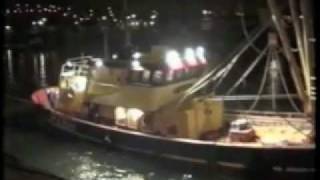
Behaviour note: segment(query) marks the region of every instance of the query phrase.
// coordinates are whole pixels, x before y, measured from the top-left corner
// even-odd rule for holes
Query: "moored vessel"
[[[282,27],[275,18],[275,27],[278,33],[269,33],[269,40],[266,46],[234,85],[226,92],[227,96],[248,76],[257,63],[267,55],[265,66],[266,72],[270,71],[270,78],[277,76],[283,79],[281,68],[277,64],[280,58],[278,49],[284,49],[284,57],[288,59],[295,86],[304,108],[303,112],[297,113],[287,113],[252,111],[225,111],[226,96],[218,96],[211,92],[206,87],[220,83],[232,68],[242,53],[250,47],[251,41],[247,44],[225,64],[210,70],[208,67],[204,47],[187,47],[181,52],[165,47],[155,47],[148,53],[133,53],[131,61],[105,61],[101,59],[88,56],[68,59],[61,68],[59,84],[55,87],[50,87],[36,91],[32,96],[33,101],[51,112],[54,118],[49,119],[49,124],[62,130],[85,137],[91,138],[123,149],[157,155],[163,157],[198,163],[218,164],[224,166],[243,167],[254,166],[258,163],[275,168],[303,168],[313,170],[315,149],[314,136],[314,109],[310,91],[311,68],[308,62],[312,60],[305,49],[300,49],[305,55],[302,61],[305,65],[301,77],[297,70],[297,65],[291,51]],[[272,14],[277,17],[279,15],[272,0],[269,1]],[[255,99],[254,107],[261,94],[260,89]],[[273,101],[278,94],[270,94]],[[288,91],[286,97],[291,98]]]

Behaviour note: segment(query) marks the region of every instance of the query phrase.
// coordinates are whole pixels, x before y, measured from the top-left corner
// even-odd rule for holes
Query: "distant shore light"
[[[5,28],[5,30],[9,31],[13,28],[9,25],[6,25]]]

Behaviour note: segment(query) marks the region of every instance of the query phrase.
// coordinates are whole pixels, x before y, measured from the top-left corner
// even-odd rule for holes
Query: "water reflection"
[[[39,57],[40,59],[40,86],[44,87],[47,86],[47,78],[46,63],[46,59],[44,53],[40,53]]]
[[[8,49],[7,52],[8,68],[8,75],[9,83],[13,84],[15,81],[14,76],[13,65],[12,54],[12,50],[10,49]]]
[[[33,76],[36,83],[39,79],[39,70],[38,57],[35,55],[33,55],[33,71],[34,69]]]
[[[10,128],[5,129],[6,134],[4,142],[4,150],[11,153],[22,161],[25,165],[46,170],[60,177],[70,180],[105,180],[110,179],[133,180],[160,180],[164,179],[171,180],[189,180],[212,179],[200,174],[194,173],[190,170],[180,170],[167,167],[167,164],[163,164],[152,158],[147,158],[143,156],[135,156],[129,153],[120,152],[111,150],[100,144],[94,144],[83,141],[79,139],[70,138],[69,136],[52,136],[39,131],[23,131]],[[220,174],[216,173],[213,179],[220,180],[226,179]],[[233,180],[241,180],[237,178],[230,178]],[[24,145],[29,144],[28,147]]]

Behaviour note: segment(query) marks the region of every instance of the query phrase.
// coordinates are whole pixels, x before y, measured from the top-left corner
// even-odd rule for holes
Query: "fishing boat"
[[[204,47],[187,47],[181,51],[175,50],[165,46],[157,46],[147,53],[136,52],[132,54],[132,61],[107,60],[86,56],[67,59],[61,68],[59,83],[57,86],[44,88],[36,91],[32,94],[32,101],[51,113],[52,117],[47,121],[50,125],[58,129],[126,150],[155,155],[162,157],[184,161],[241,168],[262,166],[266,168],[285,170],[314,170],[315,143],[314,138],[314,101],[312,97],[312,47],[307,39],[313,36],[308,25],[297,25],[295,5],[290,4],[296,40],[298,45],[298,55],[293,54],[289,38],[283,24],[279,23],[281,15],[273,0],[268,1],[274,24],[268,23],[250,36],[247,42],[222,64],[210,70]],[[278,98],[288,98],[292,104],[296,105],[288,91],[283,95],[274,94],[266,95],[261,94],[264,85],[264,79],[256,96],[229,96],[233,91],[250,73],[260,61],[265,60],[265,72],[263,78],[269,74],[271,79],[278,77],[283,80],[284,89],[287,89],[284,77],[278,62],[287,59],[294,84],[298,93],[297,98],[301,100],[303,108],[301,112],[252,111],[259,99],[268,98],[274,101]],[[240,57],[253,43],[262,34],[267,34],[268,41],[265,47],[252,62],[236,83],[223,95],[215,95],[212,87],[222,83]],[[225,108],[225,101],[239,98],[251,99],[255,100],[250,109],[245,111],[230,110]],[[304,36],[296,32],[302,29],[309,35]],[[298,71],[301,64],[303,71]],[[301,59],[299,64],[297,58]],[[283,56],[278,55],[283,52]]]

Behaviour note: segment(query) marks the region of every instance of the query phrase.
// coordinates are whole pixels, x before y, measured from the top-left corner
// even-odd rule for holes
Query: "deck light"
[[[188,64],[188,65],[192,66],[196,66],[197,64],[197,63],[194,50],[191,48],[186,48],[185,50],[184,57]]]
[[[200,46],[196,48],[196,55],[198,59],[199,59],[201,63],[206,64],[207,62],[205,56],[205,49],[202,47]]]
[[[150,18],[152,19],[155,19],[156,17],[156,15],[154,14],[153,15],[152,14]]]
[[[66,64],[67,67],[72,67],[72,63],[69,61],[67,61]]]
[[[137,59],[141,58],[142,54],[140,52],[136,52],[132,55],[133,59]]]
[[[134,129],[138,129],[138,123],[139,125],[138,121],[143,118],[144,112],[142,110],[135,108],[129,108],[127,111],[128,127]]]
[[[145,69],[141,66],[141,64],[139,60],[133,60],[131,63],[132,69],[137,71],[141,71]]]
[[[183,67],[183,65],[180,57],[178,52],[174,50],[171,50],[167,52],[165,57],[165,61],[167,65],[168,65],[170,69],[179,69]]]
[[[208,13],[208,11],[206,10],[202,10],[202,14],[205,15],[209,14]]]
[[[102,16],[101,18],[103,21],[107,20],[107,17],[106,16]]]
[[[44,24],[44,22],[40,20],[37,22],[39,26],[43,26]]]
[[[114,111],[114,115],[116,120],[116,124],[120,125],[124,125],[125,127],[127,124],[127,120],[126,122],[127,116],[126,109],[123,107],[119,106],[117,107],[116,107]]]
[[[114,60],[118,58],[118,55],[117,54],[113,54],[112,56],[112,60],[113,58]]]
[[[99,67],[103,66],[103,62],[102,59],[98,58],[93,59],[95,60],[95,66],[98,67]]]
[[[10,31],[12,29],[11,26],[7,25],[5,26],[5,30]]]
[[[73,82],[71,86],[72,86],[74,91],[81,92],[85,91],[86,87],[87,81],[86,77],[79,77],[76,79],[77,80]]]

